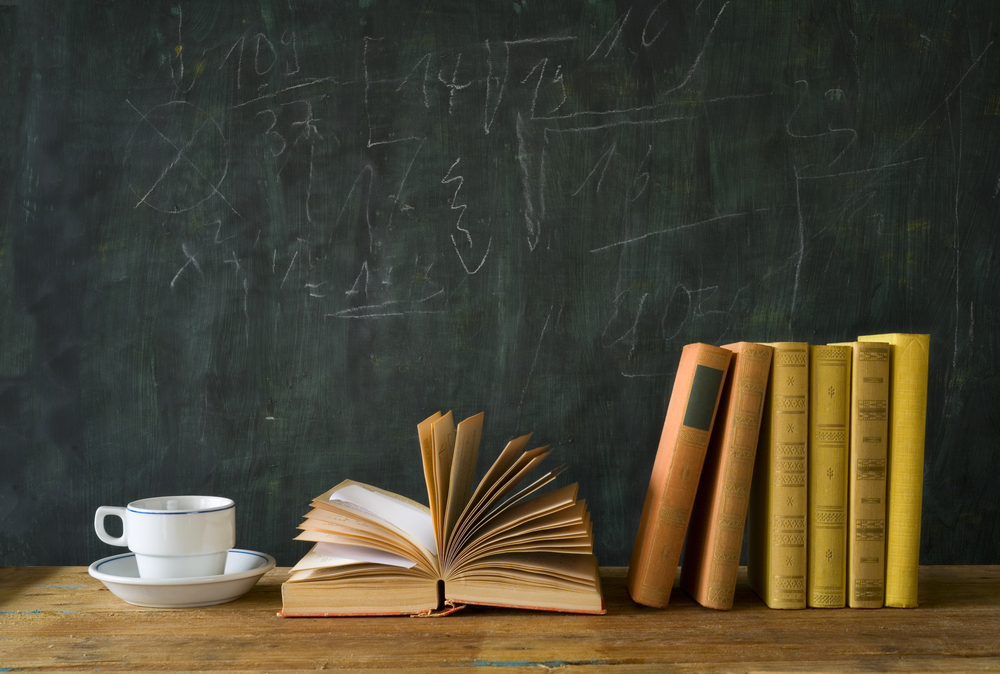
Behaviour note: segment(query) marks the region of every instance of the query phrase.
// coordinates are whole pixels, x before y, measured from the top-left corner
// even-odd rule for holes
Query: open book
[[[549,453],[547,446],[526,450],[530,434],[510,441],[473,491],[483,421],[483,413],[455,425],[451,413],[436,413],[417,426],[430,507],[374,487],[348,480],[314,499],[296,539],[315,542],[282,586],[282,617],[396,614],[427,615],[452,612],[468,604],[599,614],[604,612],[598,566],[593,551],[592,526],[585,502],[577,499],[577,484],[542,492],[562,472],[556,469],[530,481],[525,480]]]

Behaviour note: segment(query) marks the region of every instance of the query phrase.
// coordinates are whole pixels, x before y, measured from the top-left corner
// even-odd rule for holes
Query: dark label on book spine
[[[708,432],[711,427],[719,391],[726,371],[701,365],[697,365],[683,422],[685,426]]]

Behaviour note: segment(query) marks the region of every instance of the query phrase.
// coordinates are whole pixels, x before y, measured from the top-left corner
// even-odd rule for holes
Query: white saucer
[[[99,580],[113,593],[126,602],[137,606],[160,608],[186,608],[219,604],[235,600],[251,589],[261,576],[276,565],[275,559],[266,553],[235,549],[231,549],[228,554],[224,574],[213,576],[157,579],[139,578],[134,552],[104,558],[91,564],[88,570],[90,575]]]

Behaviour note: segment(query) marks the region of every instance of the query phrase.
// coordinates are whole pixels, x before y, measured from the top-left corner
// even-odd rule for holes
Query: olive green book
[[[886,538],[885,606],[907,608],[917,607],[918,577],[929,360],[930,336],[925,334],[890,334],[858,337],[859,341],[888,342],[890,358],[890,387]]]
[[[807,605],[818,608],[840,608],[846,605],[846,522],[848,499],[848,460],[850,423],[852,347],[839,345],[812,345],[810,351],[810,378],[808,467],[809,515],[808,526]]]
[[[890,373],[889,364],[889,344],[882,342],[854,342],[853,347],[848,528],[847,603],[851,608],[878,608],[884,606],[885,564],[886,482],[888,454],[888,418]]]
[[[774,349],[752,481],[748,523],[748,579],[753,589],[770,608],[793,609],[806,607],[807,539],[807,466],[809,378],[809,344],[801,342],[770,343]]]

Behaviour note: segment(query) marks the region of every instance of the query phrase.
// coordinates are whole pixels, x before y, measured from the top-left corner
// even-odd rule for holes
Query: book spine
[[[691,511],[726,372],[732,355],[728,350],[702,344],[692,344],[684,347],[672,391],[641,516],[627,576],[627,585],[634,602],[662,608],[668,604]]]
[[[811,346],[808,470],[809,511],[807,557],[808,606],[820,608],[840,608],[846,605],[846,525],[848,489],[852,346]]]
[[[784,342],[771,344],[775,349],[765,405],[758,458],[754,473],[751,503],[751,529],[748,553],[748,577],[752,587],[770,608],[791,609],[806,608],[807,465],[809,374],[809,344]]]
[[[681,587],[703,606],[723,610],[732,608],[763,406],[773,348],[765,345],[742,342],[723,346],[734,353],[720,402],[715,429],[712,434],[689,525],[681,571]]]
[[[889,344],[882,342],[856,342],[854,346],[852,385],[852,422],[850,456],[850,478],[848,546],[848,605],[853,608],[876,608],[884,606],[886,484],[888,452]]]
[[[885,606],[908,608],[916,607],[918,600],[918,575],[929,361],[930,335],[896,334],[858,338],[864,341],[883,341],[890,344],[890,393],[886,539],[886,562]]]

